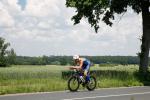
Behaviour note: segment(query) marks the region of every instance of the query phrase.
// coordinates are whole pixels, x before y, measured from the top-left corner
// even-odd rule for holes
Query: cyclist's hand
[[[79,67],[77,67],[76,70],[80,71],[82,69]]]
[[[68,68],[71,70],[76,69],[75,66],[72,66]]]
[[[79,71],[81,70],[81,68],[77,66],[73,66],[69,68],[71,69],[69,70],[74,70],[75,69]]]

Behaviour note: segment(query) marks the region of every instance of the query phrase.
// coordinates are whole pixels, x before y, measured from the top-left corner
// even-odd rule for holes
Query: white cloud
[[[14,20],[9,14],[5,8],[2,4],[1,2],[0,4],[0,16],[1,14],[0,23],[0,27],[10,27],[14,25]]]
[[[51,15],[51,16],[54,15],[52,16],[59,15],[60,11],[59,5],[58,7],[57,4],[61,1],[55,0],[41,0],[43,1],[39,0],[28,0],[28,3],[25,10],[26,14],[30,15],[31,16],[39,17],[43,17]]]
[[[50,27],[49,23],[43,22],[39,22],[38,25],[39,28],[46,29],[50,28]]]
[[[11,43],[12,47],[16,50],[17,54],[22,55],[36,56],[41,55],[60,55],[58,54],[65,55],[79,54],[84,55],[135,55],[139,51],[140,45],[138,38],[141,34],[141,15],[134,14],[131,10],[122,17],[121,21],[118,22],[119,18],[117,14],[113,27],[106,26],[104,23],[100,23],[101,27],[98,34],[95,34],[94,30],[89,26],[84,18],[79,25],[73,26],[73,22],[70,20],[73,15],[75,10],[70,8],[65,8],[65,0],[60,0],[62,1],[56,0],[28,0],[25,10],[21,10],[21,7],[17,4],[18,0],[0,0],[0,6],[3,12],[1,16],[2,16],[3,20],[0,19],[0,35],[6,38]],[[10,26],[6,28],[2,26]]]

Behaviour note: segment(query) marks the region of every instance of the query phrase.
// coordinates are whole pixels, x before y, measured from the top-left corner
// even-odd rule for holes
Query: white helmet
[[[74,60],[79,59],[79,55],[74,55],[73,58]]]

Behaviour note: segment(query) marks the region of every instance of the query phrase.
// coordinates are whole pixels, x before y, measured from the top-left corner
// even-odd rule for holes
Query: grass
[[[102,88],[117,87],[123,87],[138,86],[143,86],[144,84],[139,78],[138,74],[137,76],[138,70],[138,66],[136,65],[128,65],[124,66],[122,65],[116,65],[118,66],[110,67],[105,67],[107,66],[103,67],[96,66],[91,70],[97,69],[95,70],[100,70],[101,73],[98,76],[98,88]]]
[[[4,68],[0,68],[0,94],[5,94],[31,92],[38,92],[51,91],[66,90],[67,88],[67,80],[61,79],[61,72],[65,70],[69,70],[67,66],[58,66],[53,65],[41,66],[21,65],[17,65],[17,66],[8,67]],[[106,72],[101,74],[97,77],[98,83],[97,88],[115,87],[130,86],[140,86],[145,85],[135,76],[135,72],[137,72],[138,68],[138,66],[137,65],[133,65],[125,66],[120,65],[112,67],[106,66],[102,67],[98,65],[93,66],[95,67],[91,67],[91,70],[100,70]]]
[[[30,66],[23,65],[21,65],[9,67],[4,68],[0,68],[0,94],[16,93],[31,92],[38,92],[51,91],[66,90],[67,88],[66,80],[61,79],[61,71],[63,70],[67,70],[68,68],[64,66],[46,65],[48,66],[34,66],[28,65]]]
[[[22,93],[27,92],[25,93],[32,92],[40,92],[53,91],[64,90],[68,89],[66,87],[66,81],[60,79],[54,78],[56,79],[50,79],[47,78],[43,79],[34,79],[18,80],[13,80],[3,81],[2,85],[1,83],[0,93],[3,94],[18,93]]]
[[[67,70],[67,67],[61,66],[50,65],[44,66],[36,66],[28,65],[30,66],[25,65],[21,65],[19,66],[20,65],[16,66],[8,67],[4,68],[0,68],[0,80],[4,80],[15,79],[19,80],[22,79],[39,78],[37,79],[42,78],[56,77],[60,77],[61,75],[61,71],[63,70]]]

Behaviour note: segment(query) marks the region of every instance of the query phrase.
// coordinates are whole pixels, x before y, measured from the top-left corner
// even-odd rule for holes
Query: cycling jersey
[[[88,71],[90,67],[90,61],[88,59],[84,58],[82,58],[83,62],[82,68],[83,70],[87,70]]]

